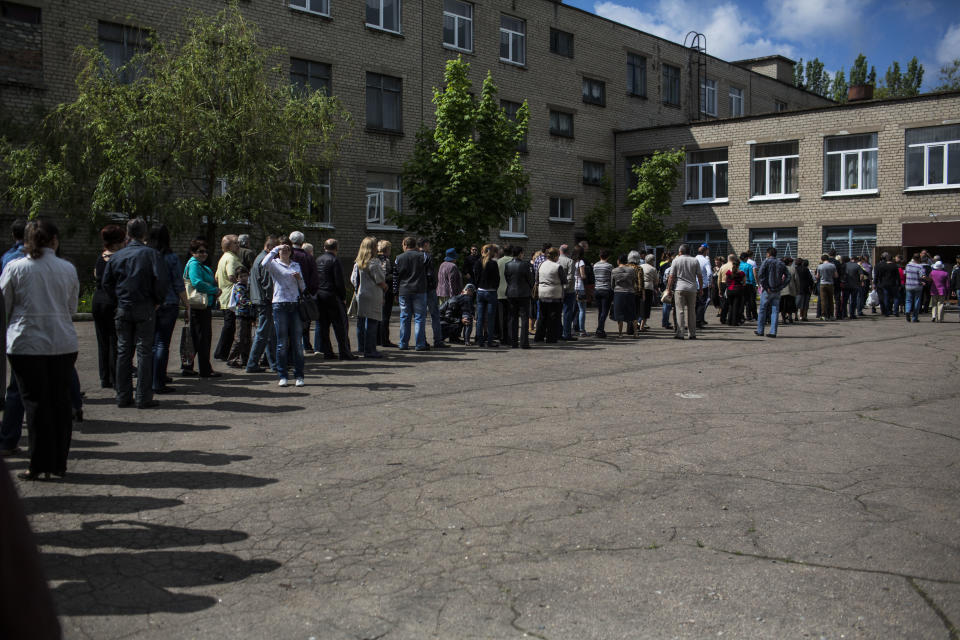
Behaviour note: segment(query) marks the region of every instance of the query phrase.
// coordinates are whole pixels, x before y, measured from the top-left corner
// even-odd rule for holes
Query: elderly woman
[[[614,317],[618,324],[618,336],[623,336],[623,324],[627,324],[629,334],[639,337],[636,324],[637,316],[637,309],[636,298],[638,291],[642,291],[639,286],[639,282],[636,268],[628,262],[629,256],[621,254],[618,259],[618,265],[611,273],[611,280],[614,292],[613,305]]]
[[[551,247],[547,252],[547,259],[541,263],[538,274],[537,295],[540,302],[540,312],[535,337],[535,342],[557,343],[561,332],[561,316],[563,293],[563,289],[568,277],[573,277],[572,273],[567,275],[559,264],[559,252],[557,248]]]
[[[386,288],[384,294],[381,321],[378,330],[378,345],[386,347],[396,347],[397,345],[389,340],[389,322],[391,317],[394,301],[394,263],[390,258],[393,245],[387,240],[380,240],[377,245],[378,252],[377,257],[384,271]]]
[[[46,220],[33,220],[26,225],[24,246],[27,258],[12,262],[4,269],[0,281],[6,312],[9,319],[6,336],[8,358],[19,388],[29,431],[30,460],[29,470],[17,475],[24,480],[48,479],[50,474],[61,476],[65,475],[72,433],[71,404],[70,391],[79,342],[71,319],[78,302],[79,282],[76,270],[72,264],[55,256],[59,242],[57,226]]]
[[[202,300],[202,304],[191,302],[189,308],[191,335],[201,377],[219,377],[221,374],[213,370],[210,359],[212,339],[212,308],[221,291],[217,286],[213,271],[206,264],[208,253],[207,244],[202,240],[196,239],[191,242],[189,251],[191,256],[187,263],[182,277],[198,294],[198,299]],[[186,368],[183,375],[188,375]]]
[[[381,358],[382,354],[376,349],[383,304],[384,292],[387,288],[383,268],[376,256],[377,240],[373,237],[366,237],[361,243],[355,262],[354,273],[356,277],[358,308],[356,327],[358,347],[364,358]]]

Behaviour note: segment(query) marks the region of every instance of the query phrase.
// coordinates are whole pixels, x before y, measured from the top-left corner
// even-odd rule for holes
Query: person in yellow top
[[[729,319],[729,313],[732,306],[728,300],[727,293],[728,287],[727,276],[732,271],[734,266],[739,266],[739,260],[737,255],[733,254],[727,255],[728,261],[719,268],[717,275],[718,285],[718,289],[721,300],[720,320],[721,324],[727,324]],[[733,321],[729,324],[735,324]]]
[[[223,236],[221,243],[222,255],[218,263],[215,275],[217,284],[221,291],[219,298],[220,307],[223,313],[223,327],[214,354],[214,359],[226,361],[235,338],[236,322],[235,313],[228,308],[233,285],[237,279],[236,273],[242,262],[239,257],[239,244],[237,235],[230,234]]]

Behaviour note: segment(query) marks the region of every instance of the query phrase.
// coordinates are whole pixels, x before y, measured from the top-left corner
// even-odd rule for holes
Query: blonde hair
[[[377,244],[377,250],[382,253],[386,251],[392,250],[392,243],[388,240],[380,240]]]
[[[365,270],[376,252],[377,242],[376,238],[367,236],[362,240],[355,262],[361,270]]]
[[[481,251],[482,259],[482,265],[484,268],[492,257],[497,246],[493,244],[487,244],[482,247]]]

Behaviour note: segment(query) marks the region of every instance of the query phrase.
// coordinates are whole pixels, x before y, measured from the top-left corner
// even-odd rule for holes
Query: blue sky
[[[708,52],[727,61],[780,54],[795,60],[819,57],[831,75],[843,66],[849,79],[849,69],[860,51],[865,54],[870,65],[876,66],[879,80],[894,60],[900,61],[902,70],[914,55],[925,67],[923,89],[928,90],[937,84],[940,66],[960,56],[960,0],[563,0],[568,4],[677,42],[682,42],[686,33],[693,30],[706,34]]]

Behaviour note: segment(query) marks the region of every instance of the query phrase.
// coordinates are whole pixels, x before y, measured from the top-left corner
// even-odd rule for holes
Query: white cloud
[[[837,36],[858,31],[864,23],[868,0],[766,0],[766,6],[770,14],[772,31],[777,35],[792,41],[798,41],[809,38],[819,39],[829,36]]]
[[[937,48],[936,55],[937,62],[942,65],[950,62],[960,56],[960,22],[950,26]]]
[[[594,5],[595,12],[599,15],[681,44],[685,36],[691,30],[699,31],[706,36],[708,54],[727,60],[736,60],[778,54],[791,57],[796,54],[795,48],[784,42],[775,42],[764,36],[765,32],[759,24],[745,18],[738,7],[730,3],[717,5],[713,4],[700,6],[698,2],[686,0],[661,0],[652,5],[652,11],[643,11],[610,1],[598,2]]]

